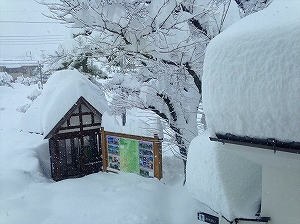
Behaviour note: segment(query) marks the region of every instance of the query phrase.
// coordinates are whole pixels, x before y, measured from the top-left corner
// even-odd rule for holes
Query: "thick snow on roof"
[[[107,111],[109,111],[109,109],[104,93],[95,85],[80,73],[76,70],[64,70],[56,72],[52,75],[44,86],[44,88],[41,94],[33,103],[24,115],[22,123],[25,130],[32,132],[44,134],[48,134],[52,129],[77,101],[82,96],[102,114]]]
[[[211,41],[206,52],[204,65],[203,86],[203,105],[211,135],[215,133],[231,133],[236,135],[263,138],[273,138],[284,141],[300,141],[300,70],[300,1],[273,1],[268,8],[246,17],[234,24]]]

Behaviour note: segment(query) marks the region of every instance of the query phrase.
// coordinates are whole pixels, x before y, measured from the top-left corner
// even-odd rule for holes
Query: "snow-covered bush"
[[[5,72],[0,72],[0,86],[11,86],[11,84],[9,84],[13,81],[13,77],[7,73]]]
[[[29,95],[26,97],[30,100],[33,101],[41,94],[41,90],[39,89],[34,89],[34,91]]]
[[[26,104],[22,106],[21,106],[16,109],[18,112],[25,113],[28,109],[30,106],[30,104]]]
[[[20,83],[27,86],[33,85],[38,83],[39,81],[40,80],[35,77],[29,77],[19,76],[15,81],[16,83]]]

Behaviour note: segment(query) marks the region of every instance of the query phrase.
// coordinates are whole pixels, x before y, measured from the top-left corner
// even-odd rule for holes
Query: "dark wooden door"
[[[92,130],[87,130],[82,132],[70,133],[66,133],[58,135],[53,138],[49,139],[49,143],[51,164],[51,168],[52,178],[57,181],[69,178],[73,178],[80,177],[93,173],[99,172],[102,168],[102,155],[100,134],[100,130],[96,129]]]
[[[92,131],[87,135],[83,136],[83,149],[84,165],[85,175],[98,172],[101,170],[102,164],[102,158],[101,156],[102,152],[100,146],[101,146],[100,135],[98,131]]]

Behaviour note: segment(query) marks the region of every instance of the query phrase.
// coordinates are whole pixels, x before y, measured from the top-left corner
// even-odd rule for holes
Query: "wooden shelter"
[[[102,114],[91,105],[82,95],[77,101],[63,117],[46,136],[45,138],[49,140],[49,146],[51,166],[51,174],[53,179],[57,181],[69,178],[73,178],[85,176],[85,175],[98,172],[102,169],[101,135],[100,130],[102,119]]]

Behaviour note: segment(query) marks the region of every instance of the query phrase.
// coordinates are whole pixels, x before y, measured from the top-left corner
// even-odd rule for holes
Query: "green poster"
[[[120,138],[119,142],[120,146],[120,170],[127,172],[139,173],[140,172],[139,159],[139,145],[137,140],[130,139],[124,138]]]

